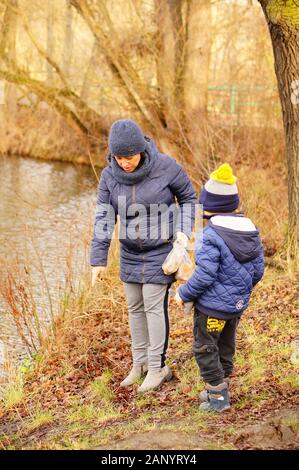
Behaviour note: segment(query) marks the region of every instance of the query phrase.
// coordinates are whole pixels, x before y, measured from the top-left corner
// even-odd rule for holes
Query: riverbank
[[[46,342],[32,364],[24,367],[16,382],[7,391],[0,408],[0,449],[81,449],[104,448],[134,449],[139,448],[191,449],[299,448],[298,433],[299,428],[298,369],[291,361],[291,342],[296,338],[298,319],[298,276],[267,268],[263,282],[255,289],[250,307],[243,317],[238,330],[236,365],[231,387],[232,409],[219,416],[206,415],[199,411],[198,394],[203,387],[191,352],[192,334],[192,318],[182,316],[176,308],[171,307],[171,330],[169,354],[169,365],[174,369],[175,378],[155,393],[137,396],[136,387],[121,390],[119,383],[130,366],[130,345],[126,306],[122,285],[118,278],[118,261],[117,250],[114,246],[110,259],[110,269],[104,281],[91,290],[87,272],[79,295],[68,299],[64,315],[57,319],[55,332]]]
[[[25,107],[20,108],[16,116],[12,119],[5,120],[1,126],[0,131],[0,154],[5,155],[18,156],[49,161],[56,161],[86,165],[93,165],[97,167],[103,166],[105,158],[105,142],[99,139],[94,139],[93,145],[88,148],[75,131],[66,124],[65,120],[49,109],[38,108],[34,113]],[[90,148],[99,149],[96,152]]]
[[[0,225],[1,229],[0,238],[0,390],[2,378],[3,364],[8,356],[11,362],[17,362],[28,353],[28,344],[39,349],[39,334],[32,336],[38,324],[42,330],[45,322],[49,324],[53,315],[61,313],[59,302],[60,295],[65,293],[66,286],[75,286],[79,275],[86,267],[86,252],[88,248],[90,229],[93,222],[97,180],[90,166],[77,165],[62,162],[9,156],[0,156]]]
[[[15,117],[0,118],[0,154],[16,155],[50,161],[59,161],[90,165],[91,163],[96,167],[105,165],[109,127],[113,123],[108,121],[99,136],[90,135],[88,147],[82,136],[67,124],[65,120],[55,112],[42,103],[33,111],[25,106],[19,107]],[[268,170],[271,178],[271,170],[282,163],[284,152],[283,129],[279,128],[248,126],[237,126],[232,122],[215,121],[211,118],[209,125],[209,134],[203,138],[207,139],[204,145],[207,155],[198,154],[199,150],[193,148],[193,142],[186,143],[185,138],[178,134],[168,133],[166,138],[159,135],[151,135],[162,152],[168,153],[183,163],[189,162],[188,168],[193,173],[199,172],[201,177],[219,163],[227,161],[237,168],[243,165],[258,169]],[[139,122],[147,135],[146,123]],[[195,166],[191,165],[194,160]]]

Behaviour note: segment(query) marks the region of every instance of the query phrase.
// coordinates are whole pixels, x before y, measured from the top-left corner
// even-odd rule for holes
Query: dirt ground
[[[290,408],[281,410],[274,415],[263,420],[264,421],[242,427],[233,437],[229,446],[227,442],[219,440],[219,436],[205,433],[203,436],[200,432],[196,435],[185,432],[172,430],[165,430],[162,425],[157,429],[143,433],[133,434],[127,438],[118,441],[109,446],[98,447],[97,450],[109,449],[120,450],[183,450],[238,449],[257,449],[261,450],[272,449],[299,449],[299,408]],[[181,422],[177,424],[178,429],[183,423]]]

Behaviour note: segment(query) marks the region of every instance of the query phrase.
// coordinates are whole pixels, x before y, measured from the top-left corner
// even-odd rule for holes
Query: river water
[[[96,195],[97,179],[92,169],[86,166],[60,162],[51,162],[20,157],[2,156],[0,160],[0,281],[4,286],[7,273],[17,271],[23,280],[29,279],[33,297],[37,307],[38,317],[47,321],[51,310],[56,314],[59,310],[58,299],[64,288],[67,279],[72,278],[72,283],[77,283],[81,272],[88,268],[88,261],[90,234],[94,213]],[[4,358],[25,356],[26,349],[20,340],[12,317],[4,299],[0,296],[0,376]]]

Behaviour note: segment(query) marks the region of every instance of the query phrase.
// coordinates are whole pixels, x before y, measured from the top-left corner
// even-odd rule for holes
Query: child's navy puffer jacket
[[[193,301],[197,310],[207,315],[217,318],[227,320],[241,315],[248,306],[251,293],[254,286],[262,278],[264,271],[264,262],[263,249],[258,230],[248,217],[230,214],[213,216],[210,220],[207,227],[203,230],[203,239],[197,241],[196,256],[196,268],[188,282],[179,288],[179,294],[184,302]]]

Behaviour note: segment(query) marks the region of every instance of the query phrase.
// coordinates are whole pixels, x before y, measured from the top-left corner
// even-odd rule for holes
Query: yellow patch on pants
[[[225,325],[226,321],[224,320],[217,319],[212,317],[208,317],[207,322],[207,331],[210,332],[221,332],[223,329]]]

